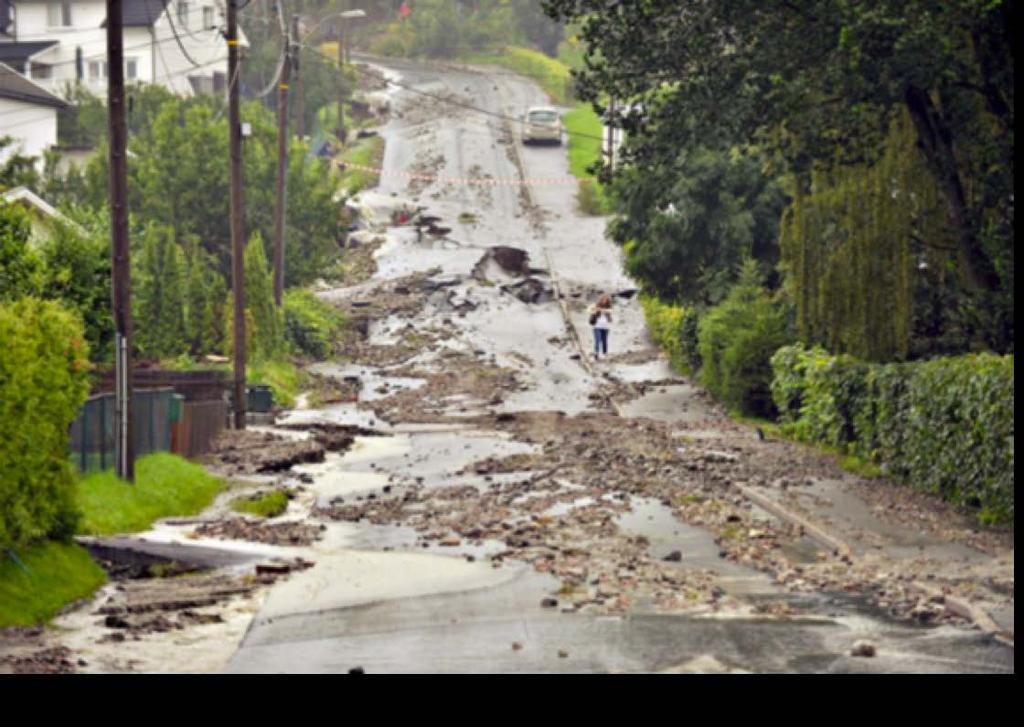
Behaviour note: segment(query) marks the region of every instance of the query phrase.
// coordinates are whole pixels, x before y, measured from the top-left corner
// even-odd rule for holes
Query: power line
[[[105,59],[107,55],[106,50],[85,56],[80,59],[76,58],[65,61],[60,61],[49,64],[45,64],[49,69],[77,64],[79,60],[84,61]],[[142,50],[151,46],[169,42],[176,39],[174,35],[170,35],[162,38],[155,38],[145,42],[132,46],[125,46],[124,51]],[[14,69],[0,71],[0,73],[7,75],[17,75],[25,77],[24,74]],[[200,7],[195,10],[190,10],[189,13],[203,9]]]
[[[519,118],[496,112],[454,99],[418,89],[413,86],[389,79],[385,79],[386,83],[415,94],[433,99],[442,103],[458,107],[505,121],[516,123],[520,122]],[[580,132],[574,132],[574,136],[600,141],[604,141],[603,137]],[[325,54],[317,48],[303,43],[302,47],[327,59]],[[376,75],[367,70],[361,68],[357,65],[352,66],[359,73],[365,76]]]
[[[173,14],[168,4],[166,11],[167,17],[175,39],[182,54],[186,59],[195,68],[200,68],[199,64],[193,59],[186,49],[179,35],[173,19],[174,12]],[[177,6],[180,12],[180,5]],[[186,9],[186,18],[188,13]]]

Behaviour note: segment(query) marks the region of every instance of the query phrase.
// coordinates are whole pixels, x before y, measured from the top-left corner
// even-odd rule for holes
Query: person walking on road
[[[608,339],[610,326],[612,321],[611,310],[612,303],[609,295],[604,294],[590,310],[589,321],[593,329],[594,339],[594,352],[595,360],[599,359],[601,353],[607,356],[608,352]]]

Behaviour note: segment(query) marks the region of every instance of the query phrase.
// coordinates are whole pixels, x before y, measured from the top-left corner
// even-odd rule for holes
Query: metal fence
[[[82,411],[71,425],[70,436],[71,460],[81,473],[105,470],[114,466],[114,452],[115,436],[114,431],[115,409],[113,394],[98,394],[88,398]],[[171,388],[149,390],[136,390],[132,395],[133,411],[132,433],[135,455],[139,456],[156,451],[167,451],[171,449],[171,434],[173,425],[181,418],[182,398]]]
[[[207,401],[184,401],[181,418],[172,428],[172,436],[171,451],[188,458],[198,457],[211,449],[215,439],[225,428],[231,411],[225,400],[209,400]]]

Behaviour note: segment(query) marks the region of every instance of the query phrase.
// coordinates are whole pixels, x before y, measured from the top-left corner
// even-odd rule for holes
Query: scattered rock
[[[872,642],[865,640],[859,640],[854,642],[850,652],[850,656],[861,657],[874,657],[876,654],[876,646]]]

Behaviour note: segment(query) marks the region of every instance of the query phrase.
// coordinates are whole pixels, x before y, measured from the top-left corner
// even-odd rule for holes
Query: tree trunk
[[[917,132],[918,144],[948,202],[950,221],[958,236],[961,261],[968,281],[976,288],[993,291],[999,289],[1000,281],[992,262],[981,246],[970,221],[963,187],[953,150],[952,135],[947,125],[926,91],[910,85],[905,91],[905,101]]]

